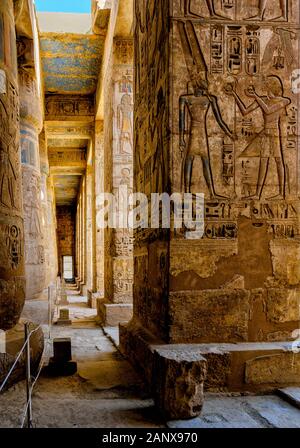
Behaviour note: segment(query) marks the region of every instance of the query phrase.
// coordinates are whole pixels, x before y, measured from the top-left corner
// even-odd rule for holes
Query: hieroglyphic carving
[[[45,105],[46,117],[49,116],[55,117],[64,116],[93,116],[95,113],[94,97],[85,96],[72,96],[50,95],[46,95]]]
[[[82,166],[86,166],[86,151],[84,150],[75,149],[71,150],[68,148],[67,150],[63,150],[63,148],[59,150],[55,150],[51,149],[49,152],[49,162],[51,166],[64,164],[66,165],[71,164],[76,164]]]
[[[47,129],[47,133],[48,135],[52,135],[64,137],[67,135],[68,137],[72,135],[79,137],[83,135],[88,137],[92,136],[93,132],[93,126],[82,125],[74,126],[52,126],[48,125],[46,129]]]
[[[22,244],[23,244],[22,237],[22,233],[20,228],[15,225],[7,226],[6,235],[7,256],[10,263],[10,266],[12,270],[18,269],[21,260],[23,255]]]
[[[131,39],[121,39],[117,38],[115,44],[117,59],[118,63],[125,64],[132,62],[133,58],[133,49],[134,51],[133,44],[133,40]]]

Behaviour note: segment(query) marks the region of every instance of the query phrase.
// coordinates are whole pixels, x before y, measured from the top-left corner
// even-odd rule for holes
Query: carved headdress
[[[194,26],[190,20],[185,23],[180,21],[178,24],[179,32],[184,55],[188,72],[189,72],[190,79],[194,87],[205,84],[207,86],[208,82],[207,78],[208,70],[196,33]]]

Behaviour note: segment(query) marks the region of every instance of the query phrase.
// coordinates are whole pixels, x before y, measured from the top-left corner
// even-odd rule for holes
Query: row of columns
[[[9,329],[16,324],[20,316],[25,299],[32,299],[38,297],[45,287],[56,278],[56,254],[52,247],[55,225],[53,188],[49,181],[49,175],[45,136],[43,131],[43,107],[38,66],[39,58],[36,24],[34,18],[33,4],[22,2],[15,3],[11,0],[3,0],[0,6],[0,159],[0,294],[0,329]],[[17,36],[15,18],[18,17]],[[54,267],[47,271],[47,264]],[[51,233],[47,230],[51,227]]]

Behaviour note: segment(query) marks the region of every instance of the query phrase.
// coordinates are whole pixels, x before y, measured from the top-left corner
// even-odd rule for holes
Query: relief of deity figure
[[[30,223],[30,229],[29,231],[32,236],[36,237],[42,235],[42,232],[39,213],[40,213],[38,203],[39,205],[39,198],[40,190],[38,184],[38,178],[33,175],[30,181],[29,192],[29,203]]]
[[[260,20],[264,21],[267,8],[269,0],[259,0],[258,10],[258,14],[254,16],[246,18],[248,19],[246,20]],[[271,19],[269,20],[276,21],[287,21],[288,19],[288,7],[287,0],[279,0],[280,2],[281,15]]]
[[[248,97],[254,98],[254,102],[247,108],[236,91],[235,86],[229,83],[224,90],[229,94],[233,95],[243,116],[245,116],[259,109],[262,111],[264,122],[264,128],[250,143],[239,157],[245,158],[254,157],[260,157],[260,162],[256,193],[245,198],[246,199],[253,199],[260,200],[265,185],[270,163],[270,159],[274,159],[276,163],[279,189],[279,193],[267,199],[274,200],[285,199],[285,190],[287,177],[286,168],[284,160],[283,134],[282,123],[283,119],[287,114],[287,108],[291,103],[290,98],[285,97],[282,81],[279,77],[272,75],[267,78],[265,84],[267,95],[261,96],[257,94],[254,87],[250,86],[245,92]]]
[[[128,94],[124,94],[121,99],[121,103],[118,107],[117,112],[117,116],[118,128],[120,132],[119,145],[120,150],[120,154],[132,154],[133,144],[132,140],[133,138],[133,131],[132,120],[133,106],[131,96]],[[130,152],[126,151],[126,146],[130,147],[131,151]]]
[[[195,156],[200,156],[202,161],[203,171],[204,176],[211,198],[221,199],[225,196],[218,195],[215,190],[212,169],[210,160],[210,156],[208,132],[208,116],[210,111],[212,111],[215,119],[220,127],[227,136],[234,140],[235,136],[224,121],[218,103],[217,98],[209,92],[208,70],[193,24],[189,21],[185,24],[179,21],[178,25],[182,46],[190,79],[193,89],[193,94],[185,94],[180,97],[179,102],[180,115],[179,120],[180,146],[181,151],[184,155],[183,170],[183,177],[184,191],[190,194],[193,175],[193,167]],[[190,119],[189,134],[187,143],[185,140],[187,115]]]
[[[13,164],[10,157],[10,149],[13,143],[13,137],[9,134],[5,136],[5,132],[3,132],[4,136],[0,136],[0,201],[1,205],[10,208],[15,208],[15,185],[17,178],[14,168]],[[0,120],[3,125],[3,127],[7,120],[7,113],[5,108],[2,102],[0,102]]]
[[[209,12],[211,18],[219,19],[223,19],[227,17],[221,15],[217,13],[216,12],[214,4],[214,0],[205,0],[207,8]],[[196,13],[192,11],[192,0],[184,0],[184,12],[185,16],[192,16],[201,18],[205,18],[203,16]]]

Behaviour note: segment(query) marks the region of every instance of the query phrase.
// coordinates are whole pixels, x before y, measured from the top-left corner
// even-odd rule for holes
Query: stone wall
[[[298,2],[267,2],[265,11],[259,11],[253,1],[231,2],[202,2],[160,1],[160,7],[152,8],[151,2],[135,2],[136,22],[135,28],[136,60],[135,144],[136,148],[135,173],[137,190],[146,192],[205,193],[204,234],[202,238],[186,239],[185,230],[168,232],[138,231],[135,250],[135,318],[169,342],[233,342],[290,340],[294,329],[299,328],[299,251],[298,106],[299,99],[292,87],[293,72],[299,65],[299,44],[296,31],[299,14]],[[168,28],[168,7],[172,25]],[[170,244],[164,243],[164,237],[170,240]]]
[[[290,340],[294,329],[299,328],[299,284],[300,280],[299,207],[298,150],[299,146],[298,111],[299,98],[292,86],[293,73],[299,66],[299,41],[295,32],[299,22],[299,2],[267,1],[265,10],[259,11],[255,2],[245,0],[241,2],[231,2],[231,8],[211,2],[185,2],[185,8],[181,9],[182,3],[174,0],[172,11],[172,112],[171,117],[172,191],[205,192],[204,235],[198,242],[185,240],[180,235],[172,237],[170,249],[170,342],[253,342]],[[201,22],[198,16],[202,16],[206,19]]]
[[[56,210],[57,220],[57,234],[58,250],[59,270],[59,274],[63,276],[63,269],[62,262],[63,256],[75,256],[75,213],[74,209],[70,206],[57,206]]]
[[[135,63],[134,145],[135,149],[134,171],[135,191],[145,193],[150,201],[151,192],[157,192],[161,193],[170,191],[170,178],[171,174],[169,160],[170,149],[169,116],[170,88],[169,69],[170,65],[169,44],[169,1],[163,0],[157,5],[152,2],[140,1],[135,1],[135,29],[134,33],[135,49]],[[134,318],[159,337],[168,339],[168,295],[169,231],[160,229],[137,229],[135,236],[134,259]]]
[[[13,0],[3,0],[0,5],[0,329],[6,330],[14,326],[17,322],[23,307],[25,296],[24,241],[22,194],[21,160],[19,140],[19,102],[16,41],[13,5]]]

